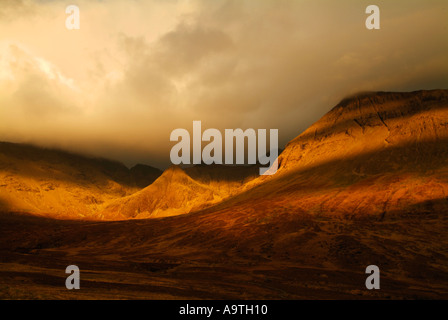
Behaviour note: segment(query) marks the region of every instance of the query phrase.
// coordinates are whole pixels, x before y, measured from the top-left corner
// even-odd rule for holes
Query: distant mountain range
[[[448,89],[402,93],[377,92],[360,94],[343,100],[322,118],[289,143],[279,157],[279,170],[274,176],[258,176],[257,166],[237,166],[203,165],[182,169],[174,165],[164,172],[146,165],[138,165],[130,170],[118,162],[89,158],[60,151],[4,142],[0,144],[0,208],[5,211],[22,212],[56,218],[116,220],[135,218],[154,218],[184,214],[216,206],[222,208],[226,207],[244,211],[260,207],[262,211],[274,207],[320,215],[335,214],[346,216],[361,215],[376,215],[380,218],[398,212],[431,211],[448,204]]]
[[[29,145],[0,142],[0,209],[15,212],[23,212],[56,218],[85,219],[99,218],[97,212],[103,207],[104,203],[117,198],[132,194],[150,184],[160,176],[162,172],[158,169],[143,165],[137,165],[130,169],[118,162],[102,159],[90,158],[62,151],[41,148]]]

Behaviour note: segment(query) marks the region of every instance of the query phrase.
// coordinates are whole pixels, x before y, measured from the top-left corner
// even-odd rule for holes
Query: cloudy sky
[[[281,147],[320,118],[344,97],[360,91],[408,91],[422,89],[448,88],[448,2],[444,0],[389,0],[385,1],[341,0],[112,0],[105,1],[61,0],[0,0],[0,141],[27,142],[116,159],[130,165],[141,162],[164,168],[169,164],[169,152],[174,143],[169,141],[171,131],[177,128],[187,128],[191,133],[193,120],[201,120],[203,128],[275,128],[279,130],[279,142]],[[367,30],[365,8],[374,3],[380,8],[380,30]],[[80,30],[68,30],[64,24],[68,16],[64,10],[72,3],[80,8]]]

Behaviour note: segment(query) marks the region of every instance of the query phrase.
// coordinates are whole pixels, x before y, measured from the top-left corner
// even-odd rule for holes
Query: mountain
[[[42,148],[29,145],[0,142],[0,209],[15,212],[24,212],[56,218],[94,219],[98,210],[108,201],[131,194],[141,189],[142,186],[150,184],[161,174],[160,170],[147,166],[139,165],[130,170],[121,163],[103,159],[90,158],[62,151]]]
[[[249,166],[245,167],[239,166],[209,165],[200,165],[183,169],[178,166],[171,166],[153,183],[139,192],[123,198],[118,199],[109,204],[101,214],[101,217],[126,219],[129,218],[153,218],[183,214],[209,207],[239,192],[240,188],[247,182],[257,177],[258,171],[258,166]]]
[[[126,186],[127,172],[118,165],[110,163],[105,174],[103,164],[90,164],[87,182],[77,177],[73,185],[81,196],[86,182],[89,190],[99,190],[91,181],[106,181],[119,189],[105,188],[103,192],[110,200],[98,205],[93,217],[107,219],[127,219],[123,221],[68,221],[4,212],[0,216],[0,298],[53,299],[275,299],[447,299],[448,295],[448,143],[448,89],[402,93],[363,93],[343,100],[307,130],[291,141],[280,155],[278,172],[271,176],[258,176],[257,167],[198,166],[188,168],[170,167],[150,185],[142,189],[133,189]],[[68,172],[85,172],[69,157],[51,165],[58,168],[54,174],[48,167],[49,160],[38,159],[40,150],[18,157],[2,153],[1,183],[19,188],[5,179],[31,177],[36,184],[42,178],[57,182]],[[74,262],[82,270],[81,291],[60,290],[66,276],[62,270]],[[367,290],[365,270],[370,264],[380,267],[381,290]],[[59,208],[72,200],[67,183],[58,186],[68,197],[59,200]],[[19,196],[28,194],[22,189],[13,200],[20,202]],[[17,160],[17,171],[12,167]],[[35,161],[40,171],[32,166]]]
[[[423,209],[431,211],[442,206],[447,206],[448,184],[448,90],[435,90],[406,93],[368,93],[344,99],[328,113],[304,132],[290,142],[279,157],[279,169],[276,175],[255,179],[245,186],[248,191],[232,200],[232,205],[238,202],[246,208],[254,206],[262,208],[285,208],[284,203],[298,211],[314,214],[336,214],[347,216],[372,214],[382,216],[389,213],[418,211]]]
[[[175,167],[170,168],[153,184],[133,195],[113,201],[105,210],[103,216],[108,217],[118,213],[124,218],[152,218],[187,213],[210,207],[218,209],[225,207],[242,212],[298,211],[309,214],[351,216],[372,214],[381,217],[391,213],[431,210],[447,205],[445,201],[448,191],[448,89],[405,93],[381,92],[364,93],[344,99],[318,121],[288,144],[280,155],[278,172],[271,176],[260,176],[244,167],[239,168],[235,180],[229,172],[236,169],[215,166],[199,166],[183,170]],[[213,179],[207,178],[211,174],[215,175]]]
[[[0,188],[0,205],[11,211],[28,212],[62,218],[87,218],[109,220],[136,218],[154,218],[188,213],[217,205],[231,205],[239,201],[247,208],[264,204],[263,211],[273,205],[281,207],[285,201],[290,207],[306,213],[352,215],[367,214],[384,215],[391,212],[403,212],[411,208],[434,205],[440,206],[448,193],[447,180],[448,90],[433,90],[406,93],[380,92],[365,93],[346,98],[305,131],[290,142],[279,156],[279,170],[274,176],[258,176],[256,166],[199,165],[187,168],[172,166],[162,174],[159,170],[148,166],[138,165],[129,170],[122,164],[108,160],[92,159],[58,151],[8,143],[0,143],[0,167],[2,176]]]
[[[432,161],[440,161],[438,150],[443,146],[443,140],[447,134],[447,111],[448,95],[447,90],[433,90],[407,93],[367,93],[344,99],[327,114],[287,145],[279,160],[283,168],[315,166],[332,161],[359,159],[364,155],[369,155],[368,159],[362,159],[363,167],[355,169],[359,174],[363,174],[364,170],[371,171],[392,170],[399,162],[401,167],[408,164],[428,165],[433,166]],[[378,162],[376,156],[385,150],[389,150],[387,159]],[[414,150],[425,151],[425,156],[415,157]]]

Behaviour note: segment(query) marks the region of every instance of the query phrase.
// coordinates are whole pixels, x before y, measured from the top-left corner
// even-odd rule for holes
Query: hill
[[[344,100],[308,129],[290,142],[279,157],[279,173],[271,177],[262,177],[251,182],[256,188],[241,195],[241,200],[234,199],[248,206],[257,204],[261,207],[281,207],[285,203],[299,211],[316,214],[364,215],[371,214],[382,216],[389,213],[400,212],[408,212],[425,208],[430,211],[446,205],[448,191],[448,90],[435,90],[407,93],[367,93]]]
[[[139,219],[148,218],[155,218],[183,214],[209,207],[226,199],[233,195],[237,194],[245,183],[257,177],[258,167],[254,166],[246,167],[215,165],[200,165],[183,169],[177,166],[172,166],[163,173],[155,182],[144,189],[130,196],[118,199],[110,203],[101,214],[102,217],[121,219],[135,218]]]
[[[448,191],[448,143],[448,89],[405,93],[366,93],[345,99],[307,130],[289,143],[279,158],[280,168],[274,176],[253,176],[249,167],[200,166],[188,168],[170,167],[152,184],[135,193],[114,198],[103,207],[111,219],[124,218],[128,220],[110,222],[57,220],[5,212],[0,215],[0,298],[58,299],[330,299],[447,299],[448,295]],[[74,263],[82,269],[82,289],[75,292],[63,289],[65,266]],[[373,263],[381,269],[381,290],[367,290],[365,268]],[[25,169],[32,162],[27,155]]]
[[[108,201],[131,194],[141,189],[141,186],[150,184],[161,174],[160,170],[147,166],[140,165],[130,169],[118,162],[102,159],[90,158],[58,150],[46,149],[29,145],[0,142],[0,209],[15,212],[24,212],[56,218],[94,219],[97,211]]]

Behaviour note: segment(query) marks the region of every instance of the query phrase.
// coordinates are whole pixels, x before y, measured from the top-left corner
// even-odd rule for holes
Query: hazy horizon
[[[129,166],[142,162],[162,169],[169,166],[170,132],[178,127],[191,131],[193,120],[201,120],[204,128],[252,128],[279,129],[279,144],[280,148],[321,117],[342,99],[357,92],[372,91],[407,91],[448,88],[447,1],[375,1],[381,12],[381,30],[367,30],[364,25],[368,1],[212,1],[206,0],[130,1],[71,1],[80,8],[81,30],[67,30],[65,26],[67,2],[62,1],[24,0],[20,1],[3,1],[0,10],[0,141],[23,142],[121,161]]]

